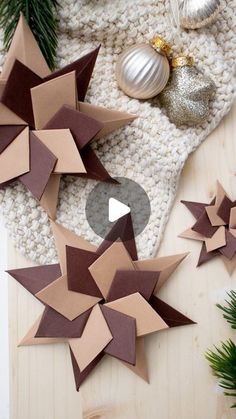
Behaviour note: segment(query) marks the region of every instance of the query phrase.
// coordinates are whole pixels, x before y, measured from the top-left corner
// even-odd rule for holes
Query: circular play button
[[[130,213],[132,217],[134,231],[134,235],[137,236],[142,232],[148,223],[151,211],[148,195],[140,185],[131,179],[120,177],[114,178],[118,183],[98,183],[90,193],[86,203],[86,217],[90,226],[96,234],[105,239],[105,237],[115,223],[121,218]]]

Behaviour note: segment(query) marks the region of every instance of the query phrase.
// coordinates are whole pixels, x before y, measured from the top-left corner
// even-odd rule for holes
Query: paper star
[[[136,374],[148,381],[148,375],[144,347],[144,337],[149,334],[177,326],[192,324],[191,320],[155,296],[155,294],[168,279],[171,274],[187,255],[183,254],[138,261],[131,216],[129,213],[118,221],[98,248],[60,225],[52,221],[52,228],[60,264],[20,269],[8,271],[10,275],[14,278],[45,305],[45,310],[20,343],[21,346],[62,342],[68,343],[70,349],[77,390],[88,375],[105,355],[109,355],[121,361]]]
[[[99,47],[76,61],[55,72],[51,73],[35,39],[24,18],[21,14],[3,69],[0,80],[0,187],[18,179],[28,188],[51,218],[55,219],[60,179],[60,175],[69,174],[102,181],[115,182],[110,176],[90,146],[91,142],[102,137],[127,124],[134,120],[137,116],[92,105],[83,102],[87,91],[99,50]]]
[[[185,201],[180,201],[186,206],[196,219],[196,221],[192,227],[180,234],[180,237],[203,241],[197,267],[218,256],[222,259],[226,268],[230,275],[232,274],[236,266],[236,200],[232,202],[219,182],[217,182],[217,188],[215,197],[210,204]]]

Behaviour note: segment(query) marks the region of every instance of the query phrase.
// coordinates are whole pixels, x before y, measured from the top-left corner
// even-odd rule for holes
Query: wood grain
[[[236,272],[230,279],[220,260],[216,260],[197,269],[195,267],[200,248],[200,243],[179,238],[178,234],[191,225],[192,217],[179,202],[182,199],[205,201],[213,196],[216,178],[220,180],[231,195],[236,199],[236,145],[235,141],[236,123],[236,105],[232,110],[219,127],[189,159],[182,174],[178,195],[164,237],[159,254],[164,255],[192,251],[189,256],[172,276],[160,294],[163,299],[196,321],[197,325],[168,330],[147,338],[147,351],[150,375],[150,385],[145,383],[115,359],[105,359],[83,386],[80,393],[75,392],[72,370],[68,348],[62,344],[45,347],[29,347],[17,348],[17,344],[42,310],[42,305],[30,295],[12,279],[9,280],[10,376],[11,419],[180,419],[232,419],[236,412],[230,409],[231,400],[222,395],[204,357],[204,352],[222,340],[236,337],[215,306],[215,302],[222,302],[228,289],[235,288]],[[29,262],[17,254],[9,242],[9,268],[29,266]]]

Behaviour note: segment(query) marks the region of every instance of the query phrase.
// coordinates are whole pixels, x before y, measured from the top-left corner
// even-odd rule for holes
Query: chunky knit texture
[[[138,114],[139,118],[130,125],[93,144],[94,148],[108,171],[114,176],[128,177],[140,183],[150,197],[152,213],[148,226],[137,239],[139,254],[141,258],[153,256],[160,242],[176,192],[180,173],[187,158],[217,125],[231,107],[235,92],[236,24],[236,0],[222,1],[222,10],[216,23],[210,27],[195,31],[181,31],[182,52],[194,56],[198,67],[215,81],[217,91],[207,123],[196,128],[177,129],[168,119],[158,105],[157,100],[141,102],[127,97],[117,87],[114,72],[117,57],[125,47],[147,40],[158,33],[174,44],[176,39],[168,12],[169,4],[166,0],[61,0],[60,19],[61,20],[58,56],[58,66],[62,66],[76,59],[101,43],[102,45],[86,100],[91,103]],[[5,217],[6,224],[17,248],[29,258],[40,263],[54,262],[57,257],[47,216],[21,184],[17,183],[0,192],[1,210]],[[100,243],[100,238],[96,236],[87,223],[85,215],[86,196],[96,183],[65,176],[61,184],[58,212],[58,221],[68,228],[96,243]],[[176,51],[180,51],[180,44],[174,45]],[[2,65],[4,58],[3,49],[0,59]]]

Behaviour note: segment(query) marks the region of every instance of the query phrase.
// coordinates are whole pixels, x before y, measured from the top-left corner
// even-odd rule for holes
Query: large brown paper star
[[[84,102],[85,97],[99,50],[98,48],[74,62],[59,70],[51,73],[40,50],[36,41],[23,16],[21,14],[2,72],[0,80],[0,187],[17,179],[24,184],[47,212],[51,218],[55,219],[60,180],[61,174],[69,174],[104,181],[115,182],[110,176],[90,146],[91,142],[100,138],[129,123],[135,119],[133,115],[92,105]]]
[[[133,230],[131,215],[129,214],[117,221],[103,242],[98,248],[55,222],[51,222],[54,237],[60,263],[55,265],[48,265],[8,271],[14,278],[45,305],[45,309],[21,342],[20,346],[64,342],[69,345],[70,349],[77,390],[85,379],[105,355],[109,355],[121,361],[136,374],[148,382],[148,375],[144,347],[144,336],[176,326],[192,324],[191,320],[160,299],[155,295],[187,254],[176,255],[145,260],[138,260]]]
[[[192,213],[196,220],[193,226],[180,234],[180,237],[202,241],[202,246],[197,267],[207,262],[217,256],[219,256],[223,262],[229,274],[232,274],[236,266],[236,201],[231,201],[223,188],[219,182],[217,182],[217,186],[216,195],[210,204],[186,201],[181,201],[189,210]]]

